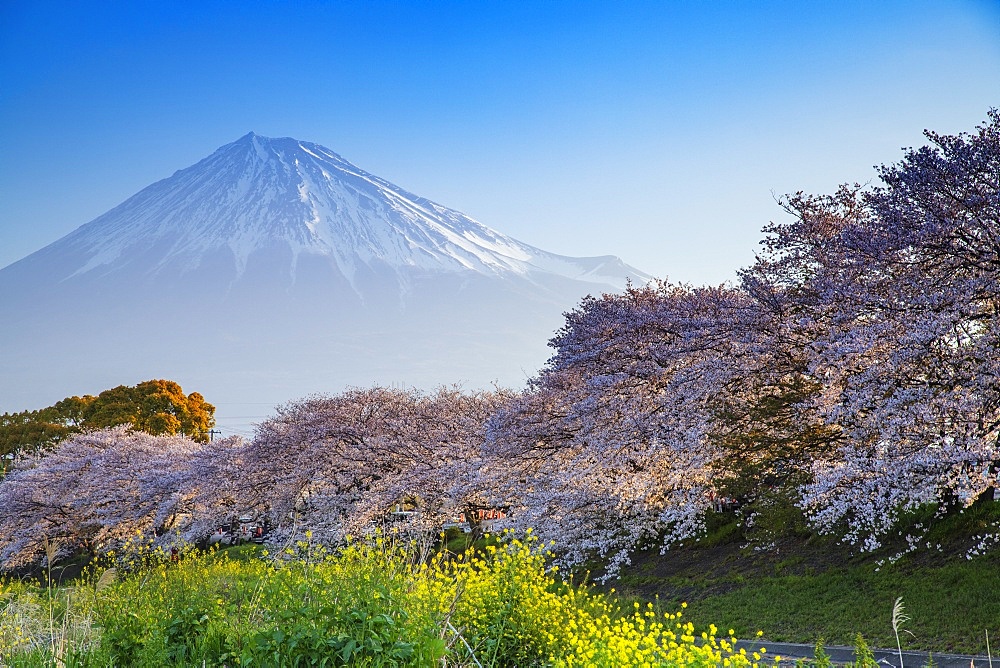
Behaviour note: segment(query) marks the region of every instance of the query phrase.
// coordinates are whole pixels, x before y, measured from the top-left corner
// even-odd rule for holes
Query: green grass
[[[821,574],[764,577],[738,583],[730,592],[689,597],[689,613],[695,619],[711,619],[745,637],[750,630],[761,629],[769,640],[811,643],[822,637],[830,644],[850,645],[859,631],[873,646],[890,647],[895,645],[891,624],[891,611],[896,597],[903,597],[910,620],[905,627],[915,635],[904,640],[904,648],[949,652],[986,654],[985,629],[989,627],[992,637],[1000,637],[1000,560],[978,559],[970,562],[949,564],[941,567],[893,568],[876,572],[869,565],[827,571]],[[668,607],[675,603],[668,597],[663,602]]]
[[[976,536],[1000,527],[1000,502],[986,501],[936,517],[934,506],[916,510],[902,519],[895,539],[877,554],[859,554],[830,537],[796,535],[760,551],[744,545],[743,539],[725,519],[716,519],[711,533],[696,544],[671,550],[662,556],[655,550],[637,557],[616,585],[624,595],[645,600],[657,599],[668,608],[687,601],[692,619],[708,619],[745,637],[759,629],[772,641],[814,643],[821,638],[828,644],[852,645],[858,632],[875,647],[896,647],[891,621],[894,600],[902,596],[910,619],[904,627],[913,634],[901,638],[905,649],[945,652],[986,654],[985,630],[989,629],[991,638],[1000,638],[1000,546],[970,560],[965,557]],[[921,535],[920,548],[908,551],[904,535]]]

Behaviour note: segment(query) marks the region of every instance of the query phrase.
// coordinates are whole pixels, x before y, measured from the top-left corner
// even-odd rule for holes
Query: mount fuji
[[[561,314],[586,295],[623,290],[627,282],[644,284],[650,277],[613,256],[575,258],[544,251],[504,235],[459,212],[413,194],[359,168],[320,145],[288,138],[269,138],[250,133],[195,164],[153,184],[67,236],[0,270],[0,308],[6,317],[0,332],[0,412],[42,407],[71,394],[91,393],[156,377],[170,378],[218,403],[217,417],[223,428],[235,405],[271,405],[315,392],[335,392],[349,385],[396,384],[423,387],[455,382],[475,387],[494,383],[519,387],[547,358],[545,343],[562,321]]]

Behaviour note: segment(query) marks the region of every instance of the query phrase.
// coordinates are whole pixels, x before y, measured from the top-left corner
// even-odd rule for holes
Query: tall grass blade
[[[117,577],[117,569],[112,567],[105,570],[95,584],[95,591],[99,592],[114,583]]]
[[[899,658],[900,662],[900,666],[904,666],[899,633],[902,625],[911,619],[905,614],[902,597],[898,597],[894,604],[892,612],[892,625],[896,639]]]

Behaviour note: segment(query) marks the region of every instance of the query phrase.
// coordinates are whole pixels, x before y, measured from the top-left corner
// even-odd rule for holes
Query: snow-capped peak
[[[420,197],[363,170],[321,145],[289,138],[269,138],[251,132],[194,165],[148,187],[65,238],[87,259],[70,273],[78,276],[102,267],[107,270],[137,254],[151,260],[147,272],[155,273],[166,267],[181,272],[196,269],[208,254],[231,253],[237,276],[244,272],[251,254],[282,249],[290,254],[289,271],[293,274],[303,255],[324,257],[352,282],[359,269],[376,265],[398,269],[527,276],[540,271],[620,289],[627,278],[639,282],[648,277],[613,258],[571,258],[548,253],[493,230],[462,213]],[[615,271],[594,271],[599,264]]]

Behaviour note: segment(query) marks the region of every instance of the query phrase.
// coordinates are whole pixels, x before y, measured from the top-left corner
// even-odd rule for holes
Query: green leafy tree
[[[61,422],[56,411],[51,407],[45,409],[15,413],[7,413],[0,415],[0,474],[5,473],[14,457],[22,453],[34,453],[50,447],[76,431],[75,429]]]
[[[82,427],[84,422],[87,410],[97,398],[88,394],[83,396],[75,396],[69,397],[58,402],[51,408],[55,410],[58,417],[67,425],[73,427]]]
[[[201,394],[196,392],[186,395],[178,383],[167,380],[151,380],[132,386],[119,386],[102,392],[82,410],[83,425],[88,428],[108,427],[123,424],[130,424],[136,429],[155,435],[174,435],[180,433],[202,442],[208,440],[208,432],[214,425],[214,406],[206,402]]]
[[[0,476],[4,473],[16,456],[36,453],[48,449],[71,435],[85,430],[127,424],[138,430],[157,435],[183,434],[203,443],[208,440],[209,432],[215,425],[214,406],[206,402],[200,393],[195,392],[185,395],[179,383],[167,380],[149,380],[133,386],[119,386],[105,391],[96,396],[88,395],[67,397],[52,406],[41,409],[0,415]]]
[[[766,544],[783,535],[808,531],[804,514],[796,505],[799,487],[812,481],[810,462],[819,453],[829,453],[841,442],[840,430],[817,419],[807,408],[820,387],[803,373],[787,373],[775,379],[764,378],[762,374],[741,379],[743,387],[740,392],[728,394],[717,399],[711,434],[712,439],[720,447],[720,455],[715,465],[716,484],[722,496],[736,500],[745,507],[744,514],[754,513],[753,525],[743,527],[744,537],[754,544]]]

